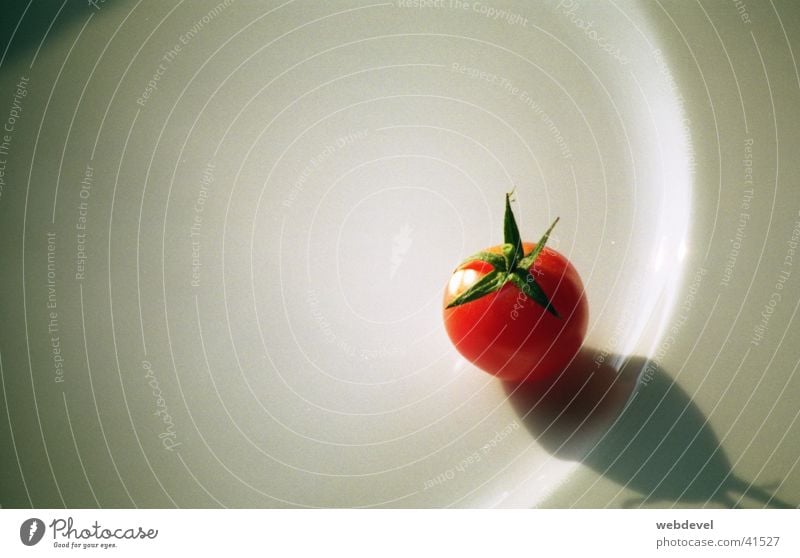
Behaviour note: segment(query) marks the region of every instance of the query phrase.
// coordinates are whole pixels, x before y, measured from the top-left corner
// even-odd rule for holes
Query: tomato
[[[445,328],[456,349],[467,359],[483,370],[503,380],[515,382],[533,382],[546,380],[563,370],[570,362],[582,345],[588,325],[588,304],[582,282],[575,268],[561,253],[544,246],[553,227],[549,229],[538,243],[521,242],[507,195],[506,200],[506,242],[477,253],[456,268],[445,290],[443,311]]]

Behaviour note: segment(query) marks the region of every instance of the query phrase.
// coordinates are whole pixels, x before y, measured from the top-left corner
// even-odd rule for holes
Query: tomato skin
[[[558,318],[523,294],[521,290],[510,282],[497,291],[462,305],[444,309],[444,324],[449,337],[459,352],[479,368],[505,381],[518,382],[536,382],[550,378],[564,369],[581,347],[588,327],[588,305],[581,279],[572,264],[560,252],[544,247],[530,271],[559,314]],[[474,261],[459,266],[445,290],[444,306],[493,268],[489,263]],[[529,253],[537,244],[525,242],[524,253]],[[501,253],[501,246],[495,246],[486,251]],[[465,283],[459,278],[468,278]]]

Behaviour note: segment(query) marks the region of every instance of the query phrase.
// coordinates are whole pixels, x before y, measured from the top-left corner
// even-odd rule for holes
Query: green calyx
[[[451,301],[446,308],[455,307],[475,300],[501,289],[505,284],[510,282],[529,298],[555,316],[560,317],[530,270],[546,243],[559,218],[553,222],[530,253],[524,254],[523,246],[518,227],[510,203],[512,193],[506,193],[504,225],[504,243],[502,247],[502,254],[483,251],[476,253],[462,262],[461,266],[473,261],[481,261],[491,265],[493,270]]]

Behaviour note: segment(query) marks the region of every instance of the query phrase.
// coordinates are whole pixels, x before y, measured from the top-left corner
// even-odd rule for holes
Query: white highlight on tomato
[[[479,275],[475,270],[469,269],[457,270],[453,275],[452,275],[448,286],[449,294],[452,296],[456,296],[468,288],[478,280]]]

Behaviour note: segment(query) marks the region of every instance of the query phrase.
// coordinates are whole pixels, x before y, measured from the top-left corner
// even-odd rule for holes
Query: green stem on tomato
[[[481,251],[462,261],[461,266],[473,261],[480,261],[490,264],[494,269],[452,300],[445,308],[451,308],[476,300],[499,290],[507,283],[512,283],[524,294],[556,317],[560,317],[530,270],[545,246],[553,229],[559,220],[557,217],[529,254],[525,255],[520,233],[510,203],[511,193],[506,193],[504,224],[504,244],[502,248],[502,256],[491,252]]]

